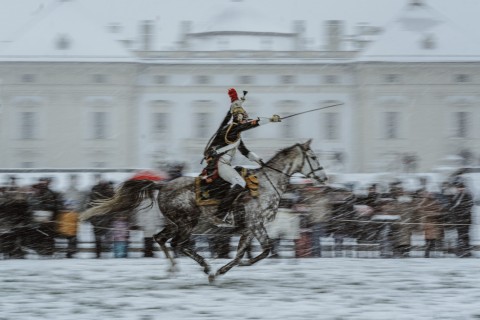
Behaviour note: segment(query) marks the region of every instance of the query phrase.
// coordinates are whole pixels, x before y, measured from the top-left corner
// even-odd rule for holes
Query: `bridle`
[[[315,173],[319,171],[325,170],[323,166],[319,166],[318,168],[314,169],[310,160],[310,158],[307,153],[311,149],[306,149],[301,146],[302,145],[297,145],[302,151],[303,158],[302,161],[302,168],[305,164],[305,160],[306,160],[310,168],[310,172],[305,177],[313,179],[322,183],[324,183],[326,180],[317,176]],[[284,175],[290,179],[294,173],[288,174],[261,161],[260,163],[262,167],[264,167],[280,173]],[[266,172],[264,173],[267,179],[274,189],[280,198],[282,196],[281,195],[269,177]],[[314,161],[316,158],[316,156],[315,156],[311,158],[313,158]]]
[[[311,178],[322,183],[323,183],[327,180],[317,176],[315,173],[318,171],[323,171],[324,169],[324,167],[320,165],[319,166],[318,168],[314,169],[312,165],[310,157],[307,154],[308,150],[303,149],[303,146],[302,148],[304,152],[304,162],[306,158],[308,164],[310,168],[310,172],[307,174],[306,175],[307,178]],[[314,156],[313,155],[312,160],[316,160],[317,158],[318,157]]]

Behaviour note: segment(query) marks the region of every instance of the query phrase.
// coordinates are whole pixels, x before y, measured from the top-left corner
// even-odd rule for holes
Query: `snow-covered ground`
[[[350,319],[480,319],[480,278],[478,274],[478,259],[439,258],[433,259],[363,259],[353,258],[267,259],[251,267],[236,267],[210,285],[197,264],[186,258],[178,258],[180,270],[173,276],[166,271],[167,265],[164,259],[133,258],[129,259],[55,259],[0,260],[0,319],[127,319],[131,320],[176,319]],[[228,260],[210,260],[216,269]]]

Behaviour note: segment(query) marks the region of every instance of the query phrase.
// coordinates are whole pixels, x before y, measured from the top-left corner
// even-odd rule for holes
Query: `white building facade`
[[[443,158],[460,154],[466,162],[477,162],[480,156],[480,95],[480,46],[457,35],[451,22],[437,16],[425,2],[407,0],[399,18],[383,29],[371,28],[361,37],[349,38],[344,34],[342,20],[325,21],[325,45],[321,48],[309,46],[304,20],[274,21],[244,1],[231,2],[212,16],[206,26],[197,28],[194,22],[178,22],[181,31],[175,44],[169,49],[155,49],[153,21],[141,21],[141,40],[136,45],[118,41],[120,36],[105,29],[86,26],[75,1],[63,1],[19,36],[3,46],[0,51],[0,168],[153,167],[169,161],[185,162],[190,171],[199,172],[204,146],[229,108],[228,88],[248,91],[246,109],[251,117],[286,116],[311,109],[337,104],[343,105],[289,118],[279,124],[270,124],[245,133],[244,138],[249,148],[267,159],[281,148],[313,137],[313,147],[328,170],[336,172],[427,171],[438,165]]]

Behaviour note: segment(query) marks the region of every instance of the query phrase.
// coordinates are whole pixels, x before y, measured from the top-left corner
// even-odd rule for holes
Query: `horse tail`
[[[135,210],[145,199],[150,200],[150,204],[145,207],[152,206],[155,200],[153,191],[157,190],[161,187],[153,181],[147,180],[128,180],[121,184],[115,192],[113,197],[106,199],[99,200],[94,202],[92,207],[83,212],[80,216],[80,221],[85,221],[95,216]]]

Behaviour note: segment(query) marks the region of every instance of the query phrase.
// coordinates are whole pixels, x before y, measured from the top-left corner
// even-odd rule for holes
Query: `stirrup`
[[[209,220],[210,220],[211,223],[217,227],[226,228],[235,228],[235,225],[229,223],[221,219],[216,216],[212,215]]]

